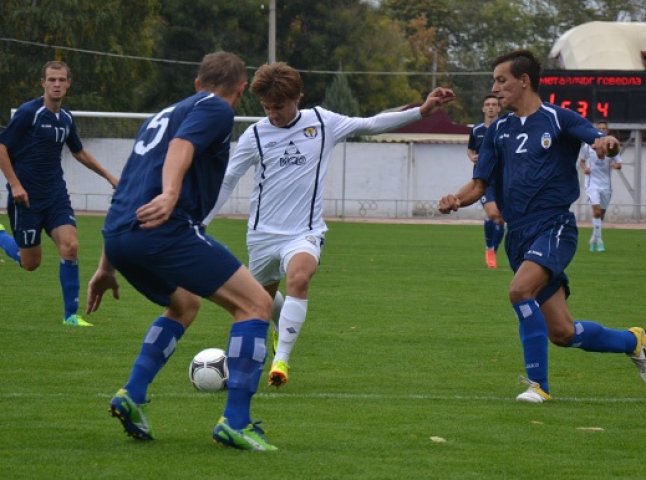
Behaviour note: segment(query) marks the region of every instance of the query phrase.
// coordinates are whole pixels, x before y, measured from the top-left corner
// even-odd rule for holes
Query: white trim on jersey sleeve
[[[336,143],[352,135],[379,134],[399,128],[409,124],[422,118],[419,107],[397,112],[384,112],[371,117],[350,117],[332,112],[321,107],[317,107],[326,125],[330,129]]]

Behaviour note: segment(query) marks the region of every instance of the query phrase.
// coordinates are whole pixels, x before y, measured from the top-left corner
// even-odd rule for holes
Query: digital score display
[[[539,91],[542,100],[577,112],[592,122],[603,121],[618,123],[646,124],[646,71],[624,71],[570,70],[547,70],[542,72]]]

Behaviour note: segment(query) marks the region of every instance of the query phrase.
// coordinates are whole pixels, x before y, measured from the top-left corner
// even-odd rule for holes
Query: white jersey
[[[584,143],[581,148],[579,158],[585,160],[587,168],[590,168],[590,174],[585,176],[585,186],[586,190],[592,188],[602,190],[611,190],[611,172],[613,164],[620,164],[622,160],[619,154],[614,157],[606,157],[599,159],[594,149],[589,145]]]
[[[205,221],[209,223],[227,200],[240,179],[251,166],[255,167],[254,186],[251,194],[248,227],[250,235],[253,231],[272,234],[297,235],[308,231],[320,236],[328,229],[323,219],[323,190],[325,178],[335,145],[349,136],[357,134],[376,134],[395,129],[422,118],[418,108],[397,112],[382,113],[370,118],[347,117],[319,107],[311,109],[301,109],[296,119],[286,127],[276,127],[265,118],[250,126],[241,136],[230,160],[216,205]]]

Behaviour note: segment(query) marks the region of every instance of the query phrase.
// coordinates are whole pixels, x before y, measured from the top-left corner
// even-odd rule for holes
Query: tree
[[[500,55],[514,49],[527,48],[533,51],[546,66],[551,45],[567,30],[579,24],[595,20],[613,21],[630,19],[636,21],[646,18],[646,4],[641,0],[583,0],[579,2],[568,0],[384,0],[381,5],[382,12],[401,24],[409,41],[424,33],[424,28],[433,30],[434,36],[427,39],[431,48],[439,54],[438,69],[452,73],[442,81],[455,87],[459,100],[456,104],[457,119],[465,122],[474,121],[480,117],[481,97],[491,88],[491,62]],[[419,68],[419,64],[409,63],[409,68]],[[427,18],[424,26],[417,19]]]
[[[404,71],[410,54],[410,49],[397,23],[386,17],[378,10],[357,0],[322,0],[314,3],[301,0],[278,2],[277,29],[281,34],[277,44],[277,57],[303,72],[305,95],[301,104],[308,106],[320,103],[326,89],[335,73],[338,64],[343,64],[349,84],[358,101],[362,114],[373,114],[390,107],[420,101],[421,94],[411,87],[405,75],[357,74],[348,73],[353,71],[372,72],[395,72]],[[330,71],[328,75],[308,74],[307,70]]]
[[[360,109],[357,100],[353,97],[352,92],[346,77],[343,73],[339,73],[330,85],[326,90],[322,106],[332,111],[350,116],[358,116],[360,113]]]
[[[161,0],[160,23],[156,33],[157,40],[154,51],[155,57],[178,60],[177,62],[160,64],[146,83],[146,94],[143,102],[147,111],[155,111],[172,101],[185,97],[193,92],[193,83],[197,70],[197,66],[205,54],[218,50],[226,50],[236,53],[250,66],[262,64],[266,58],[266,13],[257,0],[238,0],[234,2],[214,2],[210,0],[194,0],[190,2],[179,0]],[[259,113],[247,94],[238,112],[244,115]]]
[[[104,0],[99,10],[94,0],[23,1],[17,0],[4,0],[0,5],[0,24],[4,37],[13,40],[0,43],[0,80],[3,85],[3,94],[0,100],[0,122],[7,123],[11,108],[43,93],[40,87],[40,69],[47,60],[63,60],[70,66],[73,76],[72,88],[65,104],[68,108],[90,110],[131,111],[137,108],[137,101],[142,92],[143,80],[150,74],[151,62],[89,53],[93,51],[138,56],[151,56],[159,0]]]

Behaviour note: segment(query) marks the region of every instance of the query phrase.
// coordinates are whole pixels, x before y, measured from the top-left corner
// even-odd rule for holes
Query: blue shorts
[[[162,306],[169,306],[170,296],[179,287],[204,298],[209,297],[218,289],[240,268],[241,264],[231,252],[197,226],[192,226],[186,222],[171,219],[161,226],[150,230],[138,229],[104,237],[105,254],[109,261],[126,279],[135,288],[153,302]]]
[[[52,230],[63,225],[71,225],[76,227],[75,215],[67,192],[62,192],[57,195],[41,201],[30,199],[30,207],[28,208],[23,204],[15,204],[13,197],[9,194],[7,210],[15,240],[20,248],[31,248],[41,244],[41,235],[43,228],[50,237]]]
[[[567,297],[569,293],[569,281],[565,270],[576,253],[578,237],[578,230],[574,214],[568,213],[559,214],[534,222],[507,231],[505,242],[506,250],[512,270],[516,272],[523,261],[529,260],[542,266],[550,272],[551,276],[549,283],[538,295],[536,300],[540,305],[547,300],[563,286]]]

